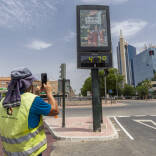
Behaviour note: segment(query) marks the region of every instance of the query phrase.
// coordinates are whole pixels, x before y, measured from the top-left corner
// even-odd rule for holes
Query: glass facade
[[[129,61],[128,60],[129,64],[129,84],[134,85],[135,85],[134,78],[134,74],[133,63],[133,59],[136,55],[136,48],[134,46],[130,45],[127,46],[128,59]]]
[[[136,48],[128,44],[125,44],[124,49],[125,57],[124,61],[125,59],[126,71],[126,83],[130,85],[134,85],[135,84],[134,81],[134,76],[133,63],[133,59],[136,55]],[[121,54],[120,47],[120,43],[119,41],[117,48],[117,55],[118,65],[119,73],[122,74],[122,66],[123,66],[121,62]]]
[[[145,50],[139,54],[135,57],[133,58],[133,62],[134,74],[135,86],[139,85],[137,84],[139,83],[146,79],[151,80],[152,77],[153,79],[154,73],[156,70],[156,48],[150,48],[146,50]],[[149,53],[152,51],[154,53]]]
[[[120,46],[120,42],[118,42],[117,51],[117,55],[118,67],[119,73],[122,74],[122,70],[121,59]]]

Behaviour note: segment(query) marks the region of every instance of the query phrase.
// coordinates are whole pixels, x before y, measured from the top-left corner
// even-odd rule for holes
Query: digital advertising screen
[[[108,46],[107,28],[106,11],[107,10],[80,10],[80,43],[81,47],[104,47]]]
[[[109,6],[101,5],[78,5],[77,8],[77,25],[76,23],[77,29],[77,67],[80,68],[86,69],[95,68],[107,68],[112,67],[112,56],[111,43],[110,22]]]

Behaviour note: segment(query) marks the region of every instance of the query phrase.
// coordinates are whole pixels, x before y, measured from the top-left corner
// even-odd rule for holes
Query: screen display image
[[[108,46],[107,29],[107,23],[106,14],[106,10],[80,10],[80,43],[81,47],[106,47]]]
[[[111,64],[112,59],[111,61],[111,57],[110,53],[109,55],[101,55],[103,54],[95,56],[87,55],[82,55],[80,58],[81,66],[84,67],[94,67],[96,63],[96,67],[107,67],[111,66],[112,62]]]

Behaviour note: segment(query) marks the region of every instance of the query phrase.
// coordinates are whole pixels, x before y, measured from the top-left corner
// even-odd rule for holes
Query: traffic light
[[[66,64],[61,64],[60,69],[60,78],[62,79],[66,79]]]

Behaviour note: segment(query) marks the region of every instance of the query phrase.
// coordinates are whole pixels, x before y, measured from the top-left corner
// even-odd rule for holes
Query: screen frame
[[[107,52],[111,51],[111,34],[110,25],[110,21],[109,6],[97,5],[78,5],[77,8],[77,25],[76,23],[77,29],[77,47],[78,53],[81,52]],[[80,31],[80,11],[82,10],[106,10],[106,14],[107,26],[107,32],[108,42],[108,46],[94,47],[89,46],[85,47],[83,47],[81,46],[80,37],[81,36]]]

